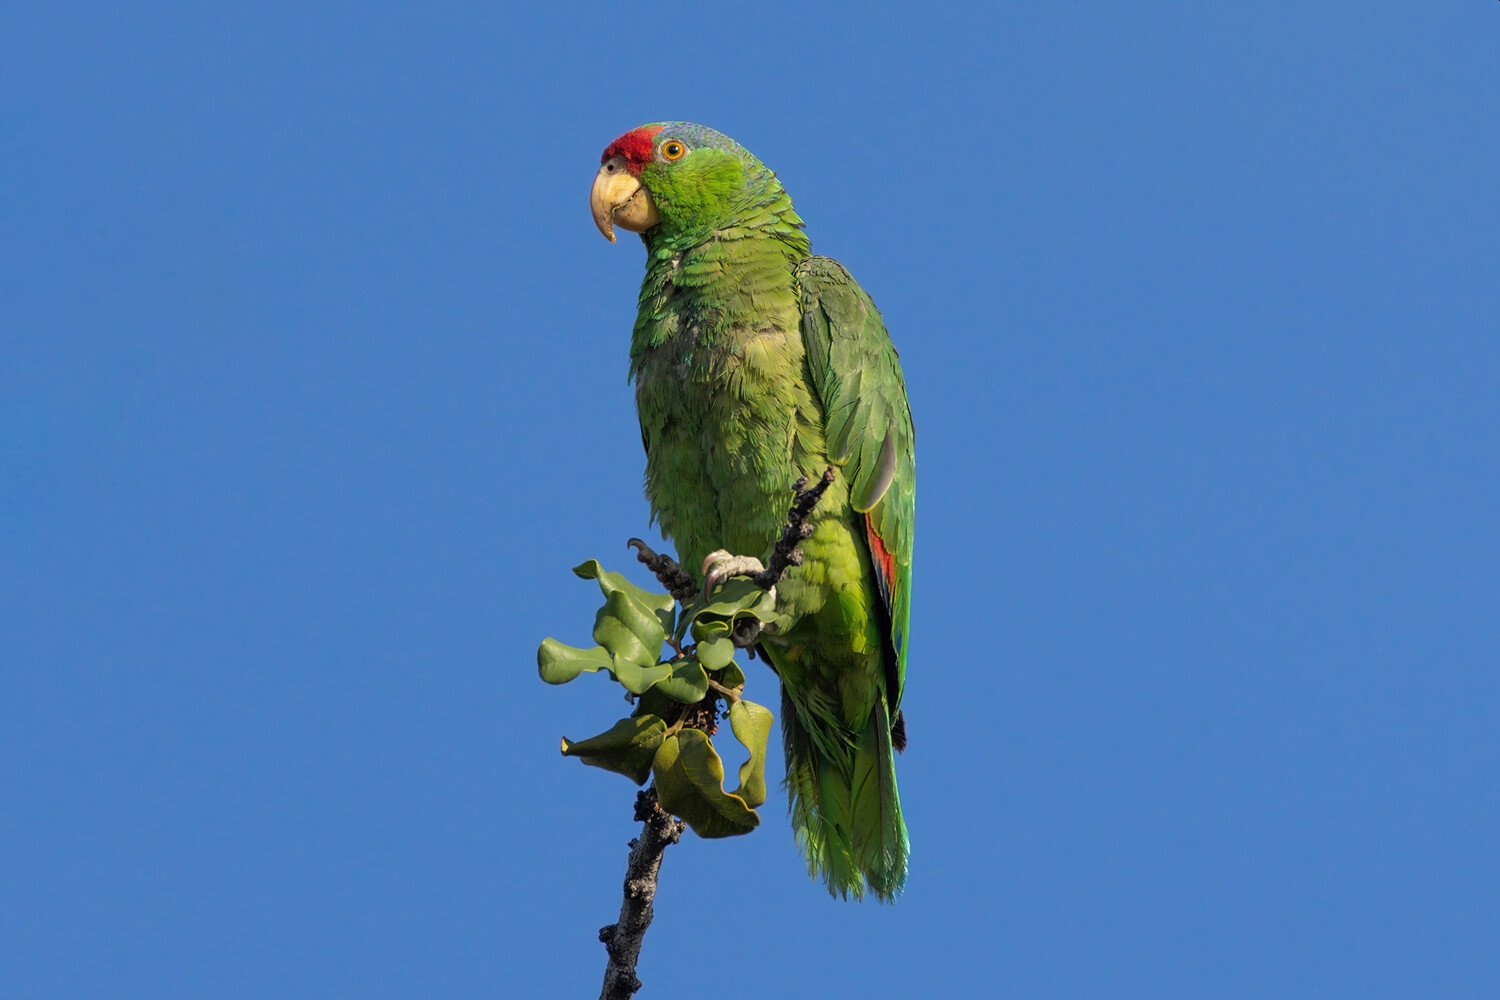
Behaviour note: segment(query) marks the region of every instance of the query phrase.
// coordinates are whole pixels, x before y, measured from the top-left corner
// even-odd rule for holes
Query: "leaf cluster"
[[[605,600],[595,616],[592,648],[572,647],[548,637],[537,651],[541,680],[561,685],[585,673],[604,671],[625,688],[635,710],[600,735],[578,741],[562,740],[562,754],[627,776],[638,785],[653,777],[661,808],[682,818],[701,837],[722,837],[748,833],[760,822],[755,809],[766,800],[765,763],[772,712],[742,697],[746,676],[735,661],[735,632],[777,623],[774,597],[748,579],[730,579],[711,595],[682,606],[668,594],[647,591],[591,559],[572,570],[579,577],[597,581]],[[751,755],[739,770],[739,785],[733,792],[724,790],[725,767],[713,743],[724,701],[731,732]]]

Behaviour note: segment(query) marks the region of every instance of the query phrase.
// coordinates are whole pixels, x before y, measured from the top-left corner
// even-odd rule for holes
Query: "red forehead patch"
[[[637,128],[620,136],[606,148],[601,157],[602,163],[617,155],[623,155],[627,163],[627,168],[632,175],[638,176],[645,165],[652,160],[654,148],[654,139],[662,130],[662,125],[649,125]]]

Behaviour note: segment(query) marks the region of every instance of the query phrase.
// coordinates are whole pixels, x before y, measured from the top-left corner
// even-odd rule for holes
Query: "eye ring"
[[[661,143],[659,150],[662,157],[669,162],[674,162],[682,158],[687,153],[687,147],[678,139],[667,139]]]

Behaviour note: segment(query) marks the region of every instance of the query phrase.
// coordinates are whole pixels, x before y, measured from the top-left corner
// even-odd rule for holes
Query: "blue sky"
[[[780,173],[818,250],[846,263],[880,305],[901,353],[919,433],[919,527],[902,794],[915,847],[909,890],[896,907],[835,903],[805,877],[774,799],[753,836],[673,848],[640,971],[649,998],[687,987],[719,997],[1466,997],[1499,991],[1500,537],[1500,197],[1500,6],[1366,3],[874,5],[420,5],[9,5],[0,36],[0,959],[7,997],[590,997],[604,966],[595,934],[617,911],[633,787],[557,755],[558,738],[602,730],[623,707],[608,681],[547,688],[534,674],[539,639],[586,640],[596,592],[567,569],[590,556],[626,567],[625,539],[648,528],[625,353],[643,255],[632,237],[605,244],[584,203],[600,150],[628,127],[663,118],[701,121],[733,135]],[[755,667],[750,688],[774,705],[773,678]]]

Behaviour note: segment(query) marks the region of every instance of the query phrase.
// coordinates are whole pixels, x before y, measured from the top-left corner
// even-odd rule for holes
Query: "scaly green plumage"
[[[811,869],[837,895],[892,897],[904,885],[909,848],[895,781],[893,749],[905,742],[899,711],[908,631],[914,497],[914,436],[898,359],[872,301],[837,262],[811,255],[801,222],[775,175],[735,142],[701,125],[669,123],[633,130],[606,150],[605,159],[622,154],[655,203],[661,221],[641,235],[649,254],[631,346],[631,367],[647,459],[646,492],[654,514],[690,570],[717,548],[765,558],[777,537],[797,478],[816,479],[830,463],[840,472],[814,514],[812,535],[801,545],[806,560],[778,585],[778,609],[793,618],[790,626],[760,644],[781,679],[789,806],[796,836]],[[669,138],[685,145],[685,153],[670,161],[661,152]]]

